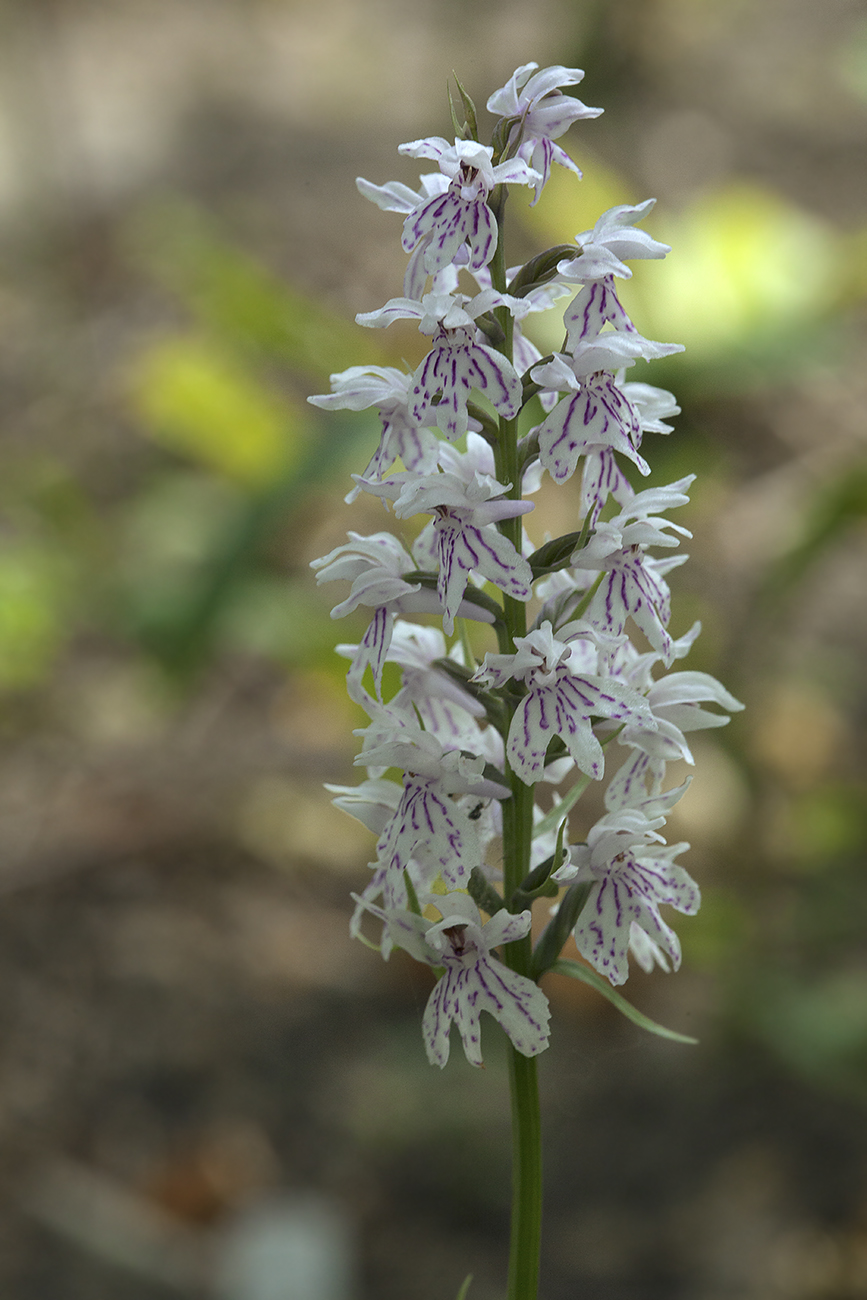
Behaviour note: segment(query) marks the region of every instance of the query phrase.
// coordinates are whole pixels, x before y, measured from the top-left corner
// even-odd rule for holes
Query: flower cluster
[[[489,146],[480,142],[475,107],[461,88],[467,118],[453,142],[433,136],[401,146],[400,152],[437,166],[420,177],[420,188],[357,181],[362,194],[403,217],[402,244],[409,257],[402,295],[357,319],[369,329],[414,319],[430,347],[415,371],[360,365],[331,377],[331,393],[308,399],[324,409],[378,410],[382,428],[379,443],[347,500],[371,494],[400,522],[421,519],[407,534],[356,535],[313,564],[320,583],[344,578],[352,587],[331,616],[367,608],[371,621],[359,644],[339,647],[350,660],[347,689],[369,716],[357,763],[368,775],[357,787],[331,787],[337,804],[377,835],[370,881],[356,899],[353,934],[374,923],[383,957],[397,944],[437,973],[422,1025],[429,1060],[442,1066],[448,1057],[450,1025],[456,1022],[469,1062],[481,1065],[479,1013],[489,1011],[519,1052],[532,1057],[548,1044],[548,1007],[537,979],[556,964],[571,933],[585,962],[616,986],[627,980],[629,953],[643,968],[679,966],[680,944],[659,909],[695,913],[700,891],[676,859],[687,845],[668,845],[660,832],[687,784],[666,788],[666,765],[692,760],[686,733],[724,724],[740,704],[707,673],[671,670],[695,641],[698,625],[676,640],[671,634],[668,572],[686,559],[676,551],[688,531],[666,516],[687,502],[692,477],[639,490],[632,476],[647,476],[644,434],[669,432],[678,409],[670,392],[624,378],[630,366],[681,350],[642,336],[619,300],[617,282],[632,275],[629,262],[670,252],[639,227],[654,201],[611,209],[567,244],[508,271],[503,248],[503,216],[508,190],[523,187],[538,202],[554,163],[581,174],[557,141],[576,120],[599,115],[567,92],[583,78],[581,70],[526,64],[487,103],[497,118]],[[574,480],[575,531],[551,541],[525,523],[544,472],[558,485]],[[551,308],[565,298],[563,350],[543,358],[522,330],[529,314]],[[584,787],[607,776],[604,816],[589,826],[572,812]],[[529,936],[533,901],[559,900],[534,950]],[[385,663],[398,666],[400,686],[385,699]],[[484,636],[496,638],[496,650],[481,651]]]

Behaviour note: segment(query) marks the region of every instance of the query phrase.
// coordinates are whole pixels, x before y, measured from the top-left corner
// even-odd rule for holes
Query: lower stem
[[[507,1300],[537,1300],[541,1241],[542,1190],[541,1131],[536,1058],[523,1056],[510,1043],[509,1050],[509,1068],[513,1143],[512,1212]]]

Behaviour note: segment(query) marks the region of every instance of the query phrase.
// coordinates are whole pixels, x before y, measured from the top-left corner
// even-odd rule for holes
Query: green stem
[[[508,1291],[508,1300],[533,1300],[537,1299],[541,1240],[542,1197],[541,1128],[537,1078],[536,1058],[523,1056],[510,1046],[510,1088],[512,1104],[513,1170],[513,1192]]]
[[[512,1212],[507,1300],[537,1300],[541,1236],[542,1194],[541,1131],[536,1059],[521,1054],[509,1043],[509,1068],[512,1126]],[[506,766],[512,797],[503,802],[503,867],[505,899],[510,900],[528,874],[532,838],[533,790]],[[522,488],[518,451],[518,420],[501,419],[495,454],[497,479],[510,485],[508,497],[521,500]],[[494,289],[506,292],[503,219],[506,194],[504,189],[492,197],[499,228],[498,248],[490,265]],[[511,653],[514,649],[514,637],[527,635],[526,604],[504,595],[503,616]],[[508,968],[530,978],[533,944],[529,936],[504,946],[503,957]],[[499,349],[511,363],[513,350],[513,319],[506,308],[498,308],[495,313],[505,335]],[[501,531],[521,553],[522,518],[518,516],[501,522]]]

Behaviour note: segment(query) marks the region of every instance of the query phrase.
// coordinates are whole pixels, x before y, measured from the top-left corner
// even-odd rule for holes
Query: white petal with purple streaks
[[[534,784],[542,777],[548,745],[556,735],[561,738],[581,771],[595,779],[601,779],[604,766],[602,746],[592,731],[591,718],[595,716],[622,720],[647,718],[648,712],[644,699],[631,689],[607,678],[574,676],[565,667],[557,669],[552,685],[531,685],[530,692],[521,702],[512,719],[507,745],[507,755],[512,768],[526,784]]]
[[[520,408],[522,393],[521,381],[513,366],[502,355],[486,345],[476,343],[467,331],[450,333],[445,331],[415,372],[410,410],[417,424],[426,423],[436,395],[441,394],[436,410],[436,424],[452,442],[467,432],[468,424],[467,404],[474,388],[484,392],[499,413],[512,419]]]
[[[657,832],[665,817],[648,818],[638,809],[623,809],[604,815],[589,832],[587,844],[573,847],[568,878],[590,882],[593,887],[573,931],[580,954],[615,985],[624,983],[628,976],[628,955],[634,923],[670,957],[675,970],[680,965],[680,945],[676,935],[663,920],[658,909],[665,904],[685,914],[695,914],[701,901],[698,887],[674,858],[689,846],[682,844],[665,846]]]
[[[396,811],[384,829],[377,844],[377,858],[385,873],[383,887],[386,904],[393,905],[403,896],[403,874],[411,859],[423,860],[428,872],[427,888],[431,887],[439,874],[452,889],[464,887],[474,866],[479,865],[480,855],[475,828],[465,812],[438,788],[436,780],[405,774],[403,795]]]

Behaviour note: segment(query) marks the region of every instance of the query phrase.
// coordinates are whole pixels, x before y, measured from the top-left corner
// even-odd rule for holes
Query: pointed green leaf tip
[[[453,77],[459,93],[466,119],[462,126],[458,121],[450,87],[448,91],[451,114],[456,133],[466,139],[472,139],[478,143],[479,137],[475,104],[458,79],[457,74],[453,72]]]
[[[414,885],[407,869],[403,871],[403,877],[408,897],[409,910],[416,915],[421,916],[422,912]]]
[[[562,959],[555,962],[550,968],[552,972],[568,976],[590,985],[605,997],[625,1016],[639,1027],[666,1039],[695,1046],[699,1040],[666,1028],[641,1013],[612,988],[606,979],[590,968],[567,959]]]
[[[450,86],[447,83],[447,92],[449,103],[451,118],[456,137],[464,138],[465,134],[465,125],[461,124],[458,118],[455,107]]]
[[[456,1300],[466,1300],[470,1285],[473,1279],[473,1275],[469,1273],[461,1286],[456,1298]]]

